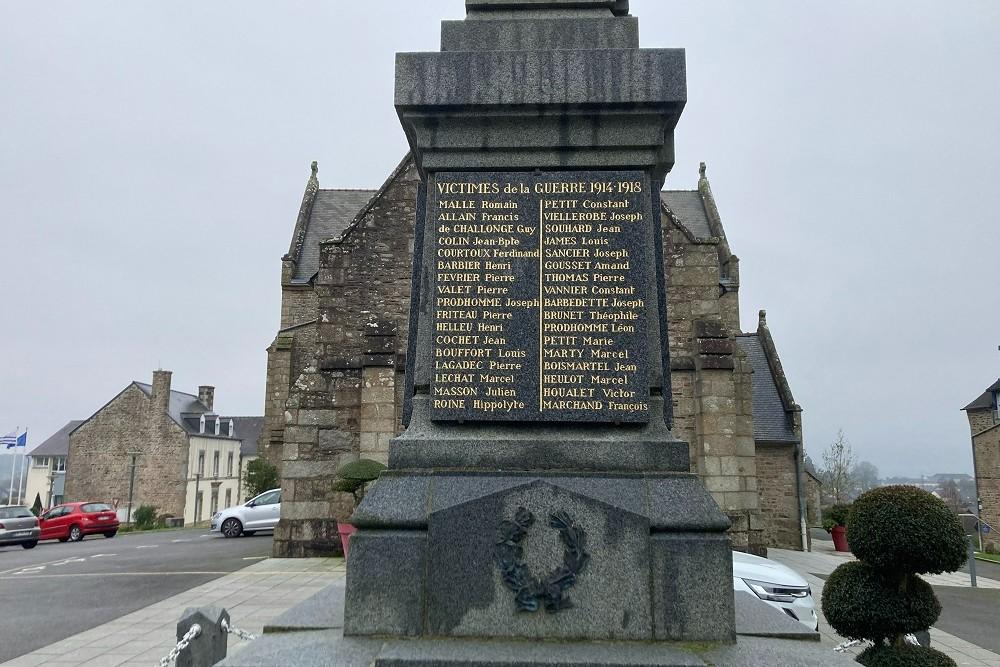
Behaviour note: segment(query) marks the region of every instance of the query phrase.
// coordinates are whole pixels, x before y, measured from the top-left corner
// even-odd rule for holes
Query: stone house
[[[992,543],[995,547],[1000,545],[1000,540],[997,536],[1000,529],[1000,378],[973,401],[963,408],[969,421],[971,436],[975,479],[981,505],[980,518],[991,526],[991,532],[984,536],[984,543]]]
[[[282,257],[280,328],[268,352],[264,426],[259,451],[282,469],[282,519],[274,538],[276,556],[304,556],[341,550],[333,518],[347,518],[354,507],[349,496],[330,491],[333,474],[345,462],[360,457],[386,460],[389,440],[405,427],[406,365],[414,226],[420,180],[408,155],[378,190],[321,190],[314,162],[287,253]],[[732,521],[733,547],[762,554],[768,545],[800,549],[804,545],[796,508],[803,507],[801,409],[794,402],[763,316],[756,334],[742,335],[739,322],[739,260],[729,246],[703,164],[697,190],[661,192],[661,218],[667,295],[674,433],[689,443],[692,465]]]
[[[206,520],[217,510],[243,501],[242,478],[246,465],[255,458],[263,422],[263,417],[225,417],[214,413],[214,386],[200,386],[197,395],[171,390],[171,371],[153,371],[152,385],[133,381],[89,418],[81,422],[69,432],[64,501],[93,500],[116,502],[120,515],[124,520],[131,482],[133,510],[141,505],[154,505],[160,514],[184,518],[185,525]]]
[[[72,420],[32,450],[29,454],[29,465],[26,477],[24,498],[27,504],[32,504],[37,496],[40,500],[43,508],[48,508],[63,502],[66,464],[69,447],[69,433],[82,423],[82,420]]]

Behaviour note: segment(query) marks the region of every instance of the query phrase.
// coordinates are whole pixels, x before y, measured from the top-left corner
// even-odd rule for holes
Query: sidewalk
[[[267,622],[344,576],[346,571],[343,559],[308,559],[268,559],[184,592],[132,613],[4,663],[4,667],[24,667],[40,665],[114,667],[121,665],[152,667],[176,645],[176,625],[185,608],[195,606],[215,606],[227,608],[234,626],[259,635]],[[247,645],[234,635],[229,636],[229,655],[234,654]]]
[[[821,612],[821,601],[824,579],[816,575],[828,576],[838,565],[855,559],[852,555],[835,551],[831,542],[813,540],[813,552],[803,552],[772,548],[768,550],[768,557],[786,565],[805,577],[812,588],[820,624],[820,631],[823,643],[832,646],[845,642],[827,623]],[[1000,655],[987,650],[933,627],[930,631],[931,646],[947,654],[961,666],[976,667],[1000,667]],[[969,575],[964,573],[943,574],[922,576],[926,581],[934,586],[971,587]],[[1000,580],[977,577],[978,588],[989,589],[1000,589]],[[864,647],[847,651],[856,656]]]

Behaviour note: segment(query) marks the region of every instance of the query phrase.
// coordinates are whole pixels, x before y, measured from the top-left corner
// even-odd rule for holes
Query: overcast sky
[[[227,414],[262,414],[266,352],[279,322],[280,270],[312,159],[319,160],[321,186],[377,188],[407,150],[392,104],[393,52],[438,50],[439,19],[463,17],[463,0],[151,2],[2,2],[0,12],[0,433],[28,424],[33,446],[71,419],[85,419],[134,379],[148,382],[155,367],[173,370],[174,389],[196,392],[198,384],[216,384],[216,408]],[[1000,2],[895,2],[688,2],[631,0],[644,46],[687,48],[689,102],[677,128],[677,161],[666,187],[694,189],[699,161],[705,161],[732,248],[741,259],[742,327],[755,330],[758,309],[764,307],[796,399],[803,407],[806,445],[815,460],[842,427],[859,457],[875,463],[884,475],[971,471],[969,432],[962,408],[1000,375],[1000,274],[998,270],[1000,137]]]

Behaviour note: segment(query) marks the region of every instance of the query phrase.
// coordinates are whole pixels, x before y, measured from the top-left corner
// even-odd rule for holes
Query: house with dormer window
[[[201,385],[196,394],[172,390],[170,371],[156,370],[151,384],[133,381],[89,418],[80,422],[68,432],[65,466],[64,502],[92,500],[115,504],[121,520],[127,520],[128,506],[153,505],[159,514],[183,519],[185,526],[207,521],[214,512],[244,501],[242,478],[247,464],[257,456],[256,447],[263,423],[263,417],[226,416],[215,413],[213,386]]]

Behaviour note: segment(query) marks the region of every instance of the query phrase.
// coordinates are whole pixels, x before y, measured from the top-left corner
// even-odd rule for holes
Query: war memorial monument
[[[687,444],[673,436],[659,194],[674,161],[673,133],[686,103],[685,52],[681,49],[642,49],[627,0],[466,0],[467,19],[442,22],[441,52],[396,55],[395,105],[421,179],[417,206],[406,378],[406,430],[390,443],[389,466],[354,513],[346,585],[331,589],[281,618],[267,635],[224,663],[233,665],[822,665],[852,664],[818,645],[818,636],[753,598],[734,600],[728,520],[691,468]]]

